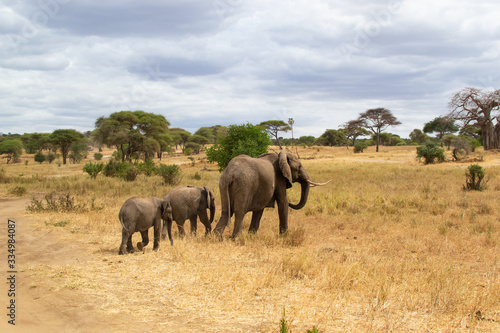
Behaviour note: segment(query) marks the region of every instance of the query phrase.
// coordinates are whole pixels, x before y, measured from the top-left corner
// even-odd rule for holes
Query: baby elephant
[[[137,243],[138,250],[142,250],[149,243],[148,232],[149,228],[154,227],[154,242],[153,251],[159,248],[161,221],[163,219],[168,228],[169,240],[173,244],[171,233],[172,217],[172,209],[169,203],[156,198],[143,198],[133,197],[126,200],[120,210],[119,215],[119,219],[122,225],[122,241],[119,250],[120,255],[134,252],[134,248],[132,244],[132,234],[136,232],[140,232],[142,237],[142,242]]]
[[[208,235],[211,231],[211,223],[214,221],[215,207],[214,193],[206,186],[202,188],[191,186],[186,187],[180,186],[175,188],[164,197],[164,201],[171,204],[173,220],[177,223],[180,236],[185,236],[184,225],[185,219],[189,219],[191,224],[191,233],[196,236],[197,224],[197,219],[198,215],[205,228]],[[162,234],[164,240],[166,236],[166,227],[164,223]],[[210,220],[207,215],[207,209],[210,209]]]

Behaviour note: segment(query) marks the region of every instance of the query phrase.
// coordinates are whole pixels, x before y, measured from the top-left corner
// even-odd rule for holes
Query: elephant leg
[[[119,255],[127,254],[129,252],[127,249],[127,243],[129,239],[129,232],[124,228],[122,228],[122,239],[121,244],[119,250]],[[130,243],[131,245],[131,240]]]
[[[222,209],[221,216],[215,228],[214,229],[214,233],[217,235],[222,236],[223,233],[225,228],[229,225],[230,221],[230,217],[234,214],[233,213],[232,211],[230,215],[227,210]]]
[[[178,231],[181,238],[185,237],[185,232],[184,225],[185,221],[184,221],[181,223],[180,223],[176,221],[178,227]]]
[[[190,218],[190,230],[192,235],[195,236],[196,236],[197,228],[197,216],[195,215],[194,217]]]
[[[205,227],[206,230],[205,235],[207,235],[211,233],[211,226],[206,210],[202,210],[199,214],[200,220]]]
[[[160,234],[161,220],[158,221],[158,222],[154,224],[153,229],[154,227],[154,237],[153,250],[158,252],[160,239]]]
[[[146,231],[141,231],[142,241],[137,243],[137,248],[141,251],[143,251],[144,248],[149,242],[148,230],[144,230]]]
[[[132,233],[129,233],[128,239],[127,242],[127,251],[130,253],[134,253],[135,251],[135,250],[132,243]]]
[[[234,238],[235,238],[239,235],[240,235],[242,228],[243,219],[245,215],[245,213],[237,212],[235,212],[235,221],[233,233],[231,237]]]
[[[264,210],[262,209],[263,210],[255,211],[252,214],[252,218],[251,223],[249,229],[249,233],[256,233],[260,225],[260,221]]]

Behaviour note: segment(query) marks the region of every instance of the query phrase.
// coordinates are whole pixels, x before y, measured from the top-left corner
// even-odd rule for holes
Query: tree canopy
[[[12,160],[16,161],[21,155],[22,154],[23,144],[21,140],[17,139],[8,139],[1,142],[0,143],[0,155],[5,155],[7,156],[3,157],[7,159],[7,164]]]
[[[259,123],[259,126],[263,126],[268,133],[275,138],[281,150],[282,148],[281,143],[280,143],[278,135],[279,132],[287,132],[293,129],[292,128],[289,124],[288,124],[281,120],[270,120]]]
[[[379,152],[380,137],[380,133],[388,127],[391,126],[395,126],[401,124],[391,112],[391,111],[385,108],[376,108],[374,109],[370,109],[360,114],[357,120],[359,123],[360,127],[367,129],[376,134],[376,151]]]
[[[316,141],[317,145],[329,146],[341,146],[346,144],[347,140],[345,135],[342,131],[333,129],[327,129]]]
[[[141,154],[144,154],[144,158],[152,157],[156,152],[161,158],[161,153],[166,150],[172,142],[172,138],[167,131],[170,124],[163,115],[159,115],[138,110],[136,111],[122,111],[113,113],[108,117],[102,117],[98,118],[95,124],[96,128],[93,133],[95,141],[105,144],[109,146],[114,146],[121,151],[123,161],[126,159],[130,160],[133,156],[137,157]]]
[[[424,124],[423,131],[425,133],[432,133],[436,132],[439,139],[440,139],[446,134],[456,133],[459,129],[459,127],[455,125],[455,120],[451,118],[447,117],[437,117],[431,121]]]
[[[267,152],[267,149],[271,142],[267,132],[259,126],[255,126],[251,124],[246,124],[242,125],[229,125],[226,136],[220,136],[216,144],[206,150],[207,160],[210,162],[217,162],[220,171],[224,170],[231,159],[239,155],[244,154],[255,157]]]
[[[67,159],[71,146],[75,143],[84,139],[85,137],[83,134],[73,129],[58,129],[53,131],[50,137],[52,144],[61,149],[61,153],[63,158],[63,164],[66,164]]]
[[[363,122],[359,120],[350,120],[341,127],[348,141],[351,138],[353,147],[355,144],[356,139],[361,136],[365,136],[369,134],[369,131],[363,127]]]

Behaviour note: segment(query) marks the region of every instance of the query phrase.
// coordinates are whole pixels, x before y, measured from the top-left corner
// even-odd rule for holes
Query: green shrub
[[[151,176],[155,174],[157,170],[156,166],[152,159],[149,159],[149,158],[144,161],[146,162],[137,165],[139,172],[147,176]]]
[[[484,169],[479,165],[478,164],[474,164],[469,166],[466,172],[466,183],[463,187],[464,190],[474,190],[481,191],[485,189],[486,189],[486,185],[487,181],[483,182],[485,175]]]
[[[267,152],[267,149],[271,142],[267,132],[261,127],[250,124],[244,125],[230,125],[228,128],[227,135],[219,137],[217,142],[211,147],[206,149],[206,153],[208,162],[217,162],[220,171],[224,170],[231,159],[239,155],[244,154],[255,157]]]
[[[43,153],[39,152],[38,153],[34,155],[34,161],[35,161],[41,164],[42,163],[46,160],[46,156]]]
[[[118,162],[114,160],[109,160],[109,161],[105,166],[103,170],[103,174],[107,177],[118,177],[120,176],[120,172],[122,165],[123,162]]]
[[[85,172],[89,174],[92,179],[96,179],[97,175],[104,169],[104,164],[102,163],[95,163],[95,164],[89,161],[88,163],[84,165],[83,170]]]
[[[108,177],[116,177],[121,178],[127,181],[134,181],[140,173],[138,166],[127,162],[122,162],[111,160],[104,166],[103,174]]]
[[[354,152],[357,153],[361,153],[366,149],[368,148],[368,145],[364,142],[357,142],[354,146]]]
[[[157,174],[161,176],[163,179],[165,184],[168,185],[174,185],[179,183],[181,179],[181,176],[182,172],[179,166],[174,164],[170,165],[168,165],[160,164],[160,165],[157,169]]]
[[[101,161],[103,157],[103,154],[99,153],[95,153],[94,155],[94,159],[97,161]]]
[[[50,163],[52,163],[57,157],[57,155],[53,153],[48,153],[46,157],[47,161]]]
[[[444,150],[438,147],[435,143],[431,142],[429,142],[424,145],[419,147],[417,147],[417,157],[419,161],[424,160],[424,164],[431,164],[436,162],[436,160],[440,162],[444,161],[445,159],[444,154]]]
[[[124,162],[123,161],[120,172],[120,177],[125,180],[128,181],[134,181],[136,178],[140,173],[140,172],[137,166],[133,164]]]

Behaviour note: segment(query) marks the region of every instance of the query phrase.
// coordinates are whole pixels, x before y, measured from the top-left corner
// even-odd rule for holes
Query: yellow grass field
[[[316,182],[332,181],[326,186],[312,188],[306,206],[299,211],[290,210],[288,236],[278,238],[278,217],[276,209],[266,209],[257,235],[246,234],[251,214],[246,215],[244,235],[234,241],[228,239],[234,223],[226,229],[223,242],[204,236],[200,224],[198,237],[178,238],[174,223],[174,246],[162,241],[159,252],[152,252],[152,242],[143,253],[117,256],[122,233],[117,213],[124,201],[131,196],[162,197],[173,187],[164,186],[160,178],[140,176],[132,183],[99,175],[94,181],[82,171],[83,163],[78,165],[37,164],[32,160],[12,165],[2,162],[3,176],[0,192],[1,198],[13,198],[22,186],[25,190],[24,198],[42,198],[44,194],[69,195],[79,207],[69,212],[25,213],[45,237],[56,237],[62,244],[75,245],[82,258],[76,262],[19,263],[31,289],[43,295],[71,295],[74,303],[64,311],[82,311],[110,325],[110,331],[141,332],[279,332],[280,321],[285,320],[290,333],[306,332],[315,328],[320,332],[500,332],[500,153],[492,151],[476,153],[484,159],[479,162],[449,162],[425,166],[416,161],[416,147],[382,147],[378,154],[372,146],[360,155],[343,147],[296,148],[311,179]],[[220,216],[219,171],[202,171],[218,167],[207,164],[199,154],[193,163],[182,164],[182,185],[209,186],[215,194],[217,207],[214,227]],[[463,191],[466,167],[473,163],[483,166],[489,181],[485,192]],[[289,192],[290,202],[297,202],[300,197],[300,186],[296,185]],[[179,156],[163,159],[164,164],[190,162],[186,157]],[[141,238],[135,233],[134,244]]]

